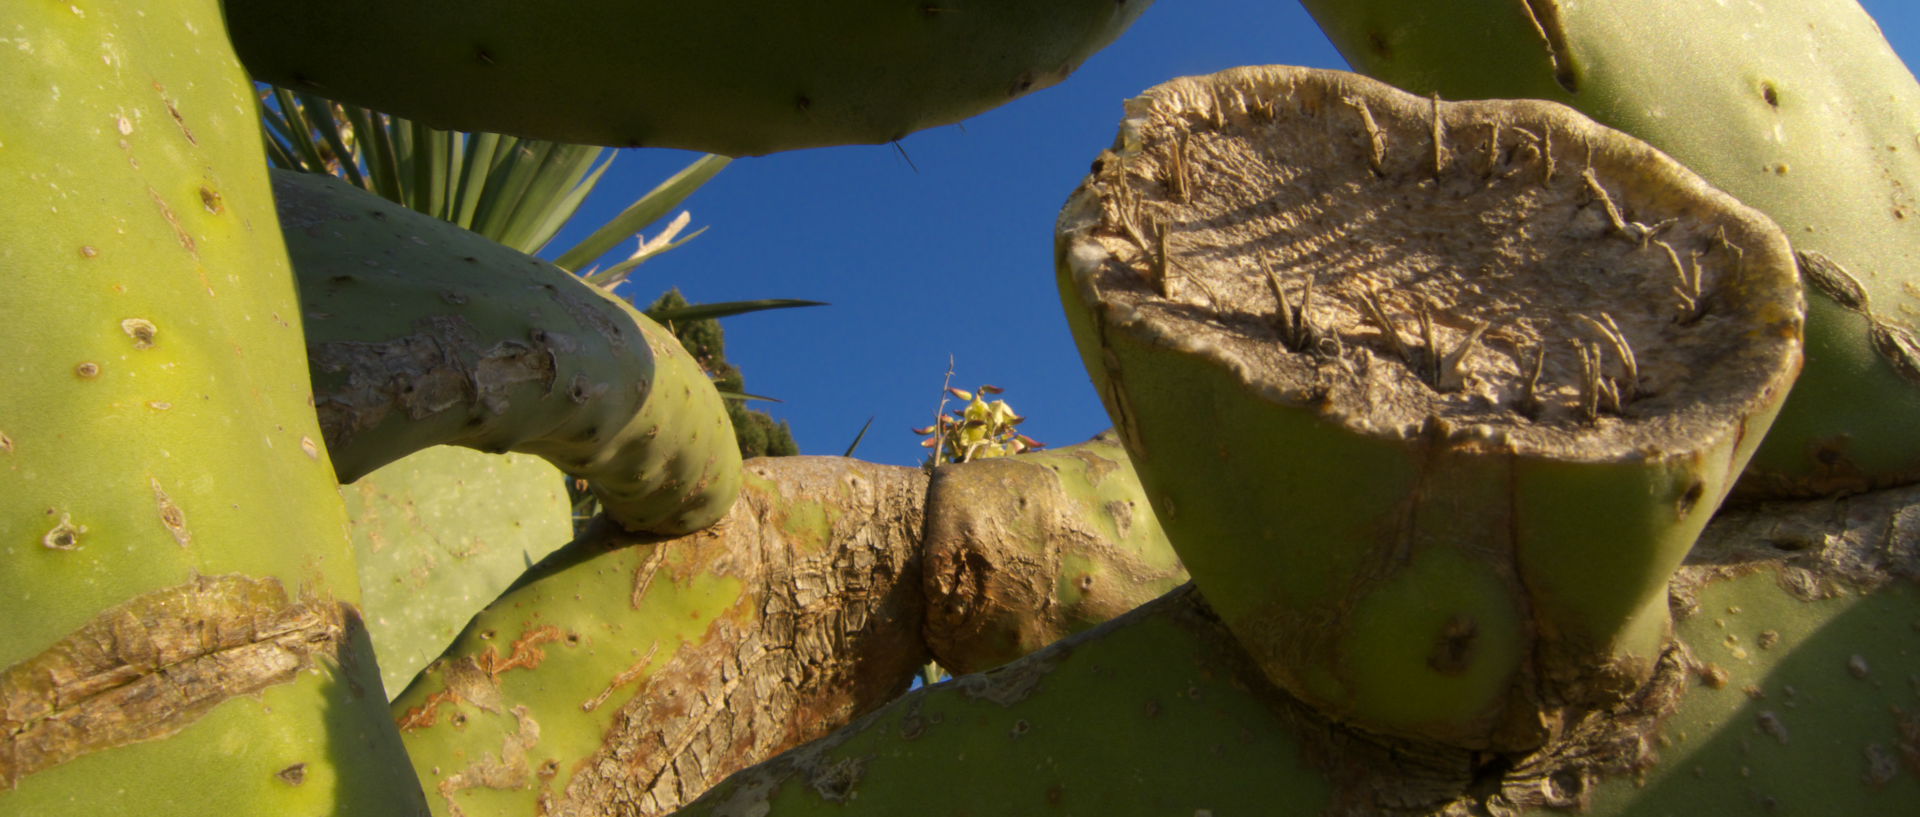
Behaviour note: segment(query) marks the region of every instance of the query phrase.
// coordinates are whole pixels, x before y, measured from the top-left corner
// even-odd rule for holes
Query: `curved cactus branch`
[[[632,307],[549,265],[326,176],[274,171],[275,191],[307,321],[309,353],[322,429],[341,481],[348,482],[394,459],[433,445],[455,444],[492,452],[517,451],[542,456],[566,472],[589,479],[612,519],[629,529],[671,534],[694,531],[722,517],[739,489],[739,457],[721,400],[699,367],[667,332]]]
[[[778,457],[749,461],[744,493],[723,522],[706,531],[666,541],[631,536],[603,523],[538,567],[470,624],[458,642],[392,703],[403,737],[437,814],[531,814],[539,802],[548,814],[659,814],[676,807],[728,772],[820,735],[901,691],[928,654],[918,638],[923,606],[915,587],[925,474],[917,469],[819,457]]]

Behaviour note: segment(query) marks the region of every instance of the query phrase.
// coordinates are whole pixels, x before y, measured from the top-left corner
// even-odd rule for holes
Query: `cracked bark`
[[[794,457],[753,461],[750,472],[772,483],[752,485],[734,511],[716,528],[661,547],[695,547],[711,555],[704,572],[738,578],[753,589],[714,622],[703,641],[683,648],[644,681],[616,715],[599,748],[551,806],[551,815],[658,814],[674,809],[732,771],[829,732],[873,706],[900,693],[928,654],[917,636],[924,609],[915,587],[925,475],[916,469],[870,465],[849,460]],[[806,503],[819,503],[828,520],[824,527],[799,519]]]
[[[832,732],[902,693],[936,642],[976,660],[1021,638],[1046,641],[1099,623],[1184,578],[1144,504],[1123,453],[1108,440],[1050,453],[940,468],[931,492],[926,472],[839,458],[791,457],[749,461],[742,499],[719,525],[698,533],[667,540],[627,534],[604,522],[546,562],[475,621],[455,647],[395,702],[394,709],[428,790],[441,793],[437,806],[448,814],[653,815],[672,811],[732,772]],[[937,585],[924,569],[925,560],[968,563],[990,581]],[[540,672],[591,674],[591,693],[577,699],[556,697]],[[518,792],[510,809],[492,813],[458,793],[476,787]],[[1006,485],[1026,486],[1025,503],[971,501],[980,491]],[[687,599],[714,582],[730,582],[739,592],[688,607]],[[692,615],[704,624],[684,637],[661,635],[662,622]],[[566,754],[564,746],[591,735],[591,753]]]

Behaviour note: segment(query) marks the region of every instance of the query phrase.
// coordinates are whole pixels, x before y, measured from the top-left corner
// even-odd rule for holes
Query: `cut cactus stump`
[[[1803,304],[1790,248],[1775,226],[1650,147],[1550,102],[1445,103],[1342,72],[1268,67],[1172,81],[1129,103],[1120,138],[1066,205],[1058,230],[1058,277],[1077,342],[1169,537],[1206,597],[1272,680],[1332,718],[1370,731],[1503,751],[1530,750],[1571,735],[1589,714],[1619,703],[1648,681],[1671,634],[1665,587],[1771,421],[1799,368]]]

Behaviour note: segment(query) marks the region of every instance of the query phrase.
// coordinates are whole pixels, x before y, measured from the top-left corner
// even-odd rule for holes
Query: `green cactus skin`
[[[904,690],[928,654],[921,641],[917,543],[927,476],[917,469],[817,457],[783,457],[749,461],[747,489],[727,519],[710,530],[668,541],[638,539],[603,524],[529,573],[521,583],[474,619],[453,647],[395,701],[392,709],[437,814],[494,815],[657,814],[672,809],[725,774],[832,730]]]
[[[572,143],[685,148],[737,156],[826,145],[893,142],[917,130],[958,121],[1060,80],[1129,25],[1152,0],[940,0],[821,0],[740,5],[721,13],[699,0],[581,0],[539,4],[502,0],[459,3],[377,0],[227,0],[225,6],[236,46],[255,77],[286,87],[317,92],[450,130],[491,131]]]
[[[742,372],[725,356],[725,331],[718,319],[708,318],[689,321],[667,321],[672,333],[704,371],[708,372],[718,389],[724,392],[746,393],[746,386]],[[726,407],[743,458],[766,456],[789,456],[799,454],[799,448],[786,421],[776,421],[766,412],[747,408],[742,400],[727,400]],[[676,287],[657,298],[645,311],[650,318],[664,310],[682,309],[690,305]]]
[[[1535,747],[1647,680],[1668,630],[1661,592],[1766,428],[1797,370],[1800,297],[1787,244],[1770,223],[1643,144],[1546,102],[1446,103],[1413,97],[1353,74],[1263,67],[1168,83],[1131,102],[1119,142],[1068,204],[1059,228],[1059,281],[1076,340],[1170,539],[1214,606],[1279,684],[1339,720],[1390,733],[1510,751]],[[1592,345],[1576,316],[1619,322],[1638,359],[1635,393],[1615,414],[1581,416],[1580,366],[1568,339]],[[1281,317],[1272,285],[1299,294],[1315,280],[1303,341]],[[1396,341],[1360,306],[1376,288],[1400,306]],[[1706,270],[1697,298],[1677,294],[1679,258]],[[1549,355],[1537,389],[1524,385],[1536,350]],[[1421,330],[1412,315],[1430,309],[1437,330]],[[1453,369],[1438,362],[1461,348],[1469,354]]]
[[[0,275],[7,281],[0,331],[0,622],[0,812],[19,815],[416,814],[426,810],[390,722],[381,718],[377,667],[354,608],[359,592],[345,518],[313,417],[294,293],[273,215],[252,92],[223,35],[219,7],[211,0],[104,2],[6,3],[0,14]]]
[[[1630,816],[1675,814],[1920,814],[1920,541],[1911,525],[1920,504],[1920,490],[1901,488],[1834,501],[1771,505],[1715,520],[1674,588],[1676,633],[1693,686],[1655,739],[1661,764],[1649,775],[1613,779],[1591,792],[1592,814]]]
[[[1920,490],[1904,489],[1848,499],[1725,512],[1709,527],[1675,583],[1671,600],[1678,639],[1665,651],[1656,678],[1622,706],[1581,723],[1568,740],[1529,754],[1489,754],[1433,744],[1378,738],[1326,720],[1270,685],[1227,629],[1188,588],[999,669],[921,689],[824,739],[732,776],[680,813],[686,817],[1027,813],[1271,815],[1275,817],[1453,817],[1579,813],[1623,817],[1705,814],[1912,814],[1920,810],[1920,543],[1911,524]]]
[[[1920,285],[1913,272],[1920,249],[1920,218],[1913,192],[1920,184],[1920,86],[1854,0],[1762,0],[1729,4],[1700,0],[1606,0],[1602,2],[1470,0],[1441,5],[1400,0],[1304,0],[1354,68],[1416,93],[1437,92],[1449,98],[1546,98],[1571,104],[1599,121],[1644,139],[1781,225],[1797,250],[1819,254],[1831,271],[1810,274],[1806,371],[1740,484],[1741,495],[1814,496],[1920,480],[1920,439],[1910,418],[1920,415]]]
[[[1300,710],[1275,692],[1191,590],[1184,588],[1127,615],[984,674],[965,675],[909,694],[822,740],[735,775],[678,813],[684,817],[743,817],[747,815],[975,815],[979,814],[1244,815],[1321,815],[1333,804],[1333,787],[1309,763],[1297,736]]]
[[[623,302],[556,268],[438,219],[412,211],[327,176],[275,171],[275,193],[307,320],[307,338],[321,424],[341,482],[349,482],[392,460],[433,445],[454,444],[499,454],[508,450],[540,455],[568,473],[588,479],[612,519],[633,530],[675,535],[700,529],[723,516],[739,490],[740,457],[719,395],[670,333]]]
[[[572,511],[563,475],[544,460],[528,455],[494,455],[441,445],[405,457],[340,488],[350,518],[363,592],[363,609],[389,697],[400,692],[413,677],[450,644],[471,617],[490,603],[529,567],[572,538]]]
[[[1159,596],[1187,580],[1185,572],[1153,513],[1126,453],[1110,431],[1089,442],[1062,448],[938,467],[933,473],[928,493],[924,542],[928,635],[936,660],[955,673],[976,672],[1004,664],[1064,637],[1105,622]]]

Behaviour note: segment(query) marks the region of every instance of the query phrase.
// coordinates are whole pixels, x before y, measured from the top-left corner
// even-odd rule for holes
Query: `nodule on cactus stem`
[[[317,92],[447,129],[496,132],[574,143],[688,148],[733,156],[836,144],[881,143],[978,113],[1060,80],[1125,29],[1152,0],[811,0],[733,4],[722,11],[701,0],[588,0],[535,4],[512,0],[453,3],[380,0],[226,0],[225,5],[237,50],[256,77],[288,88]]]
[[[931,474],[922,542],[928,622],[924,632],[941,667],[962,674],[991,668],[1028,654],[1069,634],[1103,623],[1186,582],[1187,576],[1154,515],[1123,448],[1110,430],[1087,442],[1055,449],[939,466]]]
[[[321,425],[341,480],[347,483],[381,465],[432,445],[457,444],[497,453],[511,450],[543,456],[567,473],[590,479],[610,518],[629,529],[674,535],[700,529],[723,516],[739,490],[740,457],[720,398],[700,368],[668,332],[629,305],[544,262],[326,176],[274,171],[276,196],[308,323],[309,352]]]
[[[1065,207],[1058,230],[1059,281],[1077,342],[1171,540],[1203,592],[1273,680],[1330,716],[1366,729],[1499,750],[1527,750],[1552,740],[1585,712],[1614,704],[1649,678],[1668,636],[1665,585],[1751,453],[1798,371],[1802,305],[1790,251],[1776,227],[1650,148],[1549,102],[1449,103],[1409,95],[1358,75],[1287,68],[1248,68],[1167,83],[1130,102],[1119,140]]]

